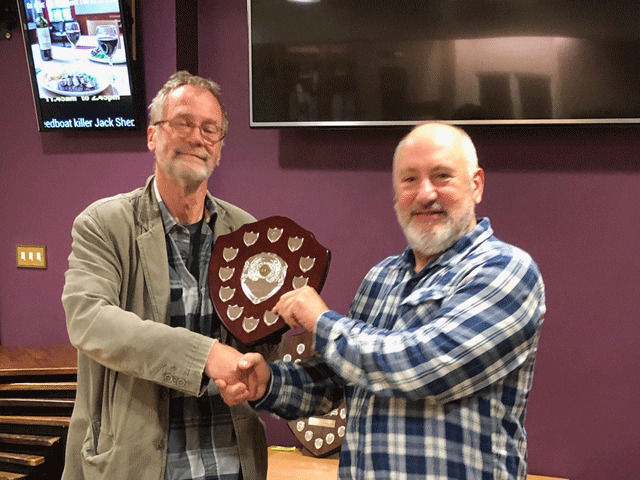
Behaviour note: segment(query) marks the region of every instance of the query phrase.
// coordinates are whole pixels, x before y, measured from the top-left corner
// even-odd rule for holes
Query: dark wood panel
[[[22,479],[26,478],[26,475],[17,473],[0,471],[0,480],[15,480]]]
[[[0,423],[19,425],[31,425],[54,426],[59,426],[68,427],[70,422],[70,417],[59,417],[37,416],[12,416],[0,415]]]
[[[15,375],[42,375],[55,374],[76,373],[77,369],[77,351],[72,345],[59,345],[57,346],[0,346],[0,376]]]
[[[60,441],[60,437],[37,435],[16,434],[0,433],[0,443],[4,443],[20,445],[34,445],[48,447],[52,446]]]
[[[0,384],[0,391],[54,391],[59,390],[72,391],[76,391],[77,387],[77,382],[45,382],[41,383],[18,383]]]
[[[29,466],[37,466],[43,464],[45,460],[43,456],[27,454],[0,452],[0,462],[4,462],[13,464]]]
[[[66,440],[77,387],[77,351],[70,345],[44,347],[18,346],[0,346],[0,441],[0,480],[33,479],[46,478],[52,480],[59,480],[63,472]]]
[[[47,409],[58,408],[72,408],[76,400],[67,398],[0,398],[0,407],[18,407],[23,408],[34,407]]]

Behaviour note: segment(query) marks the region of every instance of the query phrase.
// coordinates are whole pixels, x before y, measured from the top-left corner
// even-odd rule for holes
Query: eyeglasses
[[[222,140],[225,136],[227,132],[214,123],[205,123],[198,125],[189,120],[181,118],[170,119],[158,121],[152,124],[154,127],[164,123],[168,124],[171,129],[178,135],[184,137],[191,135],[195,128],[198,128],[204,141],[209,144],[214,144]]]

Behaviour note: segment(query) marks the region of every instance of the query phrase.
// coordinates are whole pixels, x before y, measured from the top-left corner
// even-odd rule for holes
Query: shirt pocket
[[[428,324],[438,317],[439,312],[443,302],[449,295],[450,288],[442,286],[432,286],[425,288],[419,288],[410,293],[399,305],[399,311],[398,320],[395,324],[393,330],[403,330],[411,328],[419,328]]]

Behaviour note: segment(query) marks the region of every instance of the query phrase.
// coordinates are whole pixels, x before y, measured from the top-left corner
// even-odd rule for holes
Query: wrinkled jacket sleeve
[[[145,270],[140,258],[141,254],[130,204],[124,201],[108,200],[85,210],[75,221],[72,232],[72,249],[62,299],[66,314],[67,327],[71,343],[83,354],[107,368],[198,396],[203,391],[202,378],[205,363],[213,342],[210,338],[179,328],[172,328],[164,324],[166,318],[148,318],[149,312],[166,313],[167,298],[163,298],[161,290],[155,291],[146,276],[157,273],[162,277],[152,279],[157,284],[163,281],[162,274],[168,276],[164,235],[158,231],[145,232],[147,236],[156,238],[157,248],[152,252],[155,258],[149,259],[149,265],[159,271]],[[160,223],[155,228],[163,229]]]

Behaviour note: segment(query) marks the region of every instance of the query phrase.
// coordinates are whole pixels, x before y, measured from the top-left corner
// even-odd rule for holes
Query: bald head
[[[457,127],[451,125],[439,123],[426,123],[416,127],[402,139],[396,148],[393,159],[393,171],[395,176],[398,158],[405,147],[414,147],[419,146],[427,151],[450,150],[450,154],[456,158],[460,158],[464,160],[468,168],[469,176],[473,176],[473,174],[478,168],[478,161],[475,147],[469,135],[463,130]]]
[[[484,172],[478,166],[477,156],[472,141],[464,131],[456,127],[438,123],[431,123],[417,126],[401,141],[396,149],[393,166],[394,206],[399,223],[414,253],[417,271],[450,247],[476,225],[475,206],[481,201],[484,183]]]

